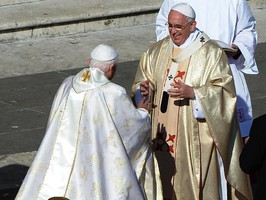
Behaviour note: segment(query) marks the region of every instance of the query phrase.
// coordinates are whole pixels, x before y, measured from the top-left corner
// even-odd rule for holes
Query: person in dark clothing
[[[242,170],[246,173],[251,174],[258,171],[258,178],[257,183],[254,189],[254,200],[258,200],[265,199],[266,197],[266,125],[265,127],[266,121],[266,114],[254,119],[250,132],[250,137],[243,149],[240,156],[240,166]]]

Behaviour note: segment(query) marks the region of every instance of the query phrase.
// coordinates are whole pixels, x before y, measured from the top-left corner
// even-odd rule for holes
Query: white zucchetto
[[[186,16],[194,19],[196,18],[196,15],[194,10],[189,4],[185,3],[179,3],[177,4],[170,9],[173,10],[174,10],[181,13]]]
[[[99,61],[103,61],[103,62],[115,60],[118,58],[118,52],[112,47],[108,45],[104,44],[101,44],[99,45],[93,49],[93,50],[90,55],[91,59],[93,59]]]

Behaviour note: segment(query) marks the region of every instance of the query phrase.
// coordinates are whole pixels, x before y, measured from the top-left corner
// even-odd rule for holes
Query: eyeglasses
[[[190,24],[194,21],[190,21],[192,22],[189,22],[184,25],[180,25],[178,24],[174,25],[166,23],[165,25],[167,25],[170,32],[172,29],[173,29],[177,31],[180,31],[184,29]]]

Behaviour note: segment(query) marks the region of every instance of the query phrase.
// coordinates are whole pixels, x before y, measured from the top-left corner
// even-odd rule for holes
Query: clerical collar
[[[104,71],[103,71],[99,68],[98,67],[90,66],[91,71],[92,70],[96,70],[103,74],[105,74]]]
[[[182,49],[186,48],[193,43],[201,32],[200,30],[196,28],[194,32],[192,32],[185,42],[185,43],[179,46],[177,46],[177,45],[173,43],[175,48],[184,48]]]

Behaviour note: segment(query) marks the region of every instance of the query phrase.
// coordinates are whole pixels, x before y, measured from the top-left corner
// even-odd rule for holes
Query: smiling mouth
[[[173,34],[174,39],[179,39],[181,36],[181,34],[180,34],[177,33]]]

